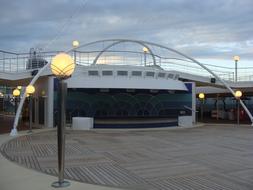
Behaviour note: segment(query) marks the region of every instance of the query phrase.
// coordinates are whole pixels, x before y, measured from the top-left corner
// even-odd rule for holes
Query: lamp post
[[[29,129],[28,133],[32,133],[32,106],[33,108],[32,95],[33,95],[35,91],[35,87],[32,85],[28,85],[26,88],[26,92],[28,96],[29,94]]]
[[[239,128],[240,122],[240,99],[242,95],[242,92],[239,90],[238,89],[235,93],[235,96],[237,100],[237,125]]]
[[[13,91],[13,95],[15,100],[15,114],[16,116],[17,106],[17,102],[18,98],[20,95],[20,91],[18,89],[14,89]]]
[[[238,56],[234,56],[233,58],[235,62],[235,82],[237,82],[237,72],[238,68],[237,70],[237,64],[240,59],[240,57]]]
[[[79,41],[75,40],[72,42],[72,45],[74,49],[74,62],[76,65],[76,50],[75,50],[78,46],[79,48]]]
[[[199,93],[198,97],[199,97],[200,102],[201,100],[201,121],[203,121],[203,107],[205,95],[204,93]]]
[[[148,52],[148,48],[147,47],[143,47],[144,57],[144,66],[146,66],[146,56]]]
[[[58,113],[57,130],[57,134],[58,156],[58,181],[52,183],[52,186],[57,188],[60,187],[66,187],[70,185],[70,182],[64,180],[64,175],[65,153],[65,122],[66,118],[65,116],[66,112],[65,103],[65,98],[67,89],[67,85],[64,81],[64,80],[72,76],[70,75],[74,72],[75,64],[73,60],[69,55],[64,53],[60,53],[53,58],[51,64],[51,70],[54,75],[55,76],[59,79],[58,98]]]

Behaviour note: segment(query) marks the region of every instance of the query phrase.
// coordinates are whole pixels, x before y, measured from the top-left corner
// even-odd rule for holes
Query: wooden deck
[[[216,189],[233,190],[253,190],[253,128],[248,127],[222,126],[207,126],[199,128],[177,130],[135,131],[121,132],[123,131],[109,131],[105,132],[97,131],[67,131],[66,158],[66,167],[65,174],[66,178],[88,183],[117,187],[128,189],[149,190],[193,190],[197,189],[210,190]],[[11,160],[26,167],[41,171],[51,175],[57,175],[57,159],[56,132],[53,131],[19,137],[8,142],[1,147],[1,153]]]

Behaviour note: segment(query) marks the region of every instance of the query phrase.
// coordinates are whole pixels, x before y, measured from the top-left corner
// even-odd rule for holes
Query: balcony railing
[[[52,57],[56,55],[60,51],[48,52],[42,52],[38,55],[34,55],[30,53],[18,53],[20,54],[0,50],[0,72],[5,73],[14,73],[28,71],[40,68],[46,64],[46,63],[51,62]],[[123,65],[142,66],[146,65],[146,66],[150,67],[154,65],[153,57],[148,54],[144,54],[143,52],[133,51],[107,51],[97,60],[97,64]],[[210,74],[202,68],[194,63],[188,60],[182,59],[175,57],[163,57],[159,55],[154,54],[156,61],[156,66],[161,68],[165,70],[170,70],[177,71],[199,76],[209,77],[211,78]],[[93,64],[94,60],[100,51],[71,51],[72,55],[78,65],[88,66]],[[218,75],[223,79],[229,81],[234,81],[234,68],[225,67],[217,66],[209,64],[203,64],[210,69]],[[238,81],[253,81],[253,67],[245,67],[243,68],[238,68]]]

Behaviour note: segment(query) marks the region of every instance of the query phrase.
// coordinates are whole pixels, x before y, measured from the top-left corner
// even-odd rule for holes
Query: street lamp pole
[[[35,87],[32,85],[28,85],[26,88],[26,92],[29,96],[29,129],[28,133],[32,133],[32,111],[33,103],[33,99],[32,95],[33,95],[35,91]]]
[[[72,46],[75,48],[74,51],[74,63],[76,64],[76,48],[79,47],[79,41],[75,40],[72,42]]]
[[[235,79],[234,79],[236,83],[238,79],[238,74],[237,76],[238,72],[237,74],[238,66],[237,68],[238,62],[240,59],[240,57],[238,56],[234,56],[233,58],[235,62]]]
[[[15,116],[17,111],[17,106],[18,98],[20,95],[20,90],[16,88],[16,89],[13,90],[13,94],[15,103]]]
[[[144,66],[146,66],[146,57],[148,52],[148,48],[147,47],[143,47],[144,57]]]
[[[203,110],[204,102],[205,94],[203,93],[199,93],[199,96],[198,96],[201,102],[201,120],[203,123]]]
[[[66,104],[65,99],[66,101],[67,84],[63,81],[66,79],[70,77],[74,71],[75,65],[74,61],[72,59],[69,55],[64,53],[60,53],[53,58],[51,65],[51,70],[54,75],[59,79],[58,98],[58,116],[57,131],[57,135],[58,157],[58,181],[52,183],[52,186],[56,188],[65,187],[69,186],[70,182],[64,180],[65,157],[65,129],[66,115]]]
[[[237,101],[237,125],[239,128],[240,124],[240,99],[242,95],[242,92],[239,90],[238,89],[235,93],[235,96],[237,100],[236,103]]]

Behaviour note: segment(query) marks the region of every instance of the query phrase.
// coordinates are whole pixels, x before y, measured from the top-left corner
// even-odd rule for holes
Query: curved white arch
[[[152,56],[154,65],[156,65],[156,60],[154,54],[149,46],[146,45],[146,44],[136,40],[120,40],[115,42],[114,42],[111,44],[110,44],[104,48],[104,49],[99,52],[99,53],[95,58],[93,62],[94,65],[95,63],[96,65],[97,61],[102,54],[109,49],[114,46],[121,43],[129,42],[136,43],[142,45],[142,46],[147,48],[151,55]]]
[[[123,39],[109,39],[105,40],[101,40],[85,44],[81,46],[79,46],[78,49],[83,47],[88,47],[86,46],[92,45],[97,43],[113,41],[116,43],[118,41],[126,41],[138,43],[144,45],[144,46],[151,45],[166,49],[169,51],[173,52],[186,58],[190,60],[198,65],[215,77],[218,80],[230,91],[232,95],[236,98],[235,93],[231,87],[222,79],[208,68],[204,65],[196,60],[178,51],[159,44],[139,40]],[[14,136],[18,134],[17,131],[18,119],[21,113],[22,108],[26,97],[26,93],[25,91],[22,97],[16,113],[15,118],[13,125],[13,128],[10,134],[12,136]],[[40,76],[50,64],[50,62],[48,62],[45,66],[41,68],[37,74],[36,74],[32,80],[29,85],[33,85],[37,80]],[[251,121],[253,127],[253,117],[252,115],[241,99],[239,101],[244,110],[245,110]],[[76,49],[77,49],[77,48],[73,48],[65,52],[68,53]]]

